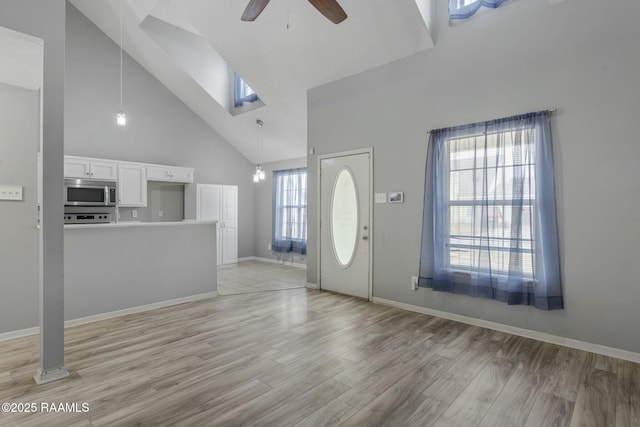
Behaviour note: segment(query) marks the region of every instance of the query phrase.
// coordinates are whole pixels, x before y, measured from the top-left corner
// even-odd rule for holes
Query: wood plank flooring
[[[31,380],[37,368],[37,336],[0,343],[0,402],[28,403],[89,402],[87,413],[0,413],[0,425],[5,426],[353,426],[514,426],[537,427],[553,426],[640,427],[640,365],[367,302],[359,299],[301,288],[297,289],[224,296],[71,328],[66,332],[66,365],[73,377],[39,387]]]
[[[219,267],[218,270],[218,293],[221,295],[230,295],[234,294],[300,288],[306,286],[306,270],[301,268],[294,267],[283,264],[269,263],[257,261],[243,261],[236,265]]]

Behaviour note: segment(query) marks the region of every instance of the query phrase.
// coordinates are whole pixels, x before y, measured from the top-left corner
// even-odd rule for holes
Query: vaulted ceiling
[[[253,163],[265,162],[305,156],[307,135],[306,98],[307,90],[413,54],[433,46],[428,26],[432,0],[339,0],[349,19],[336,26],[322,16],[307,0],[273,0],[255,22],[242,22],[240,18],[249,0],[122,0],[124,21],[124,50]],[[120,0],[70,0],[73,4],[115,42],[119,44]],[[229,73],[223,70],[226,65],[238,72],[259,95],[265,105],[240,114],[230,114]],[[258,118],[264,121],[262,133],[264,152],[258,150],[255,123]],[[229,98],[219,95],[223,92],[229,93]]]

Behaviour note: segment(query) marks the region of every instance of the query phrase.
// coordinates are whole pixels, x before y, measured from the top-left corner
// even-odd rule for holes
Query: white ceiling
[[[208,124],[252,162],[265,162],[306,156],[307,122],[306,94],[308,89],[385,64],[433,46],[423,15],[428,0],[339,0],[349,17],[337,26],[326,19],[305,0],[272,0],[256,22],[241,22],[240,17],[249,0],[123,0],[125,29],[124,50],[160,81]],[[186,70],[193,69],[193,62],[187,66],[161,48],[140,24],[149,15],[202,37],[220,57],[241,75],[265,102],[264,106],[245,113],[233,116]],[[114,41],[119,42],[119,0],[70,0],[74,5]],[[264,121],[263,135],[264,151],[258,149],[255,121],[258,117]],[[203,61],[201,73],[206,71],[207,61]]]
[[[0,59],[0,83],[16,86],[32,90],[37,90],[41,87],[43,75],[43,40],[7,29],[0,26]]]

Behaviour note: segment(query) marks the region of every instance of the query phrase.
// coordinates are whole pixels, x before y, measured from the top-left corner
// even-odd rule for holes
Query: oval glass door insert
[[[343,267],[348,266],[352,260],[356,249],[358,233],[358,225],[359,211],[358,200],[355,182],[352,174],[349,169],[344,168],[337,174],[333,189],[333,193],[331,199],[331,237],[333,249],[338,264]]]

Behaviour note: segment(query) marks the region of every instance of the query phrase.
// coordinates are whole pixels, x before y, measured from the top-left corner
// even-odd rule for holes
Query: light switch
[[[375,193],[375,203],[378,204],[383,204],[387,203],[387,194],[385,193]]]
[[[23,201],[23,186],[7,185],[0,185],[0,200]]]

